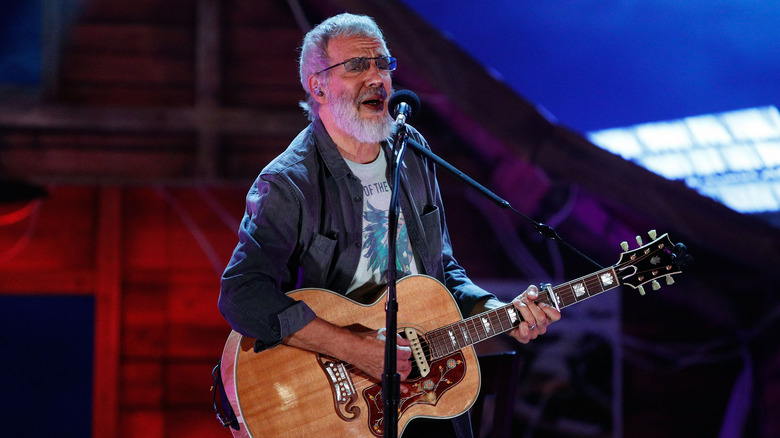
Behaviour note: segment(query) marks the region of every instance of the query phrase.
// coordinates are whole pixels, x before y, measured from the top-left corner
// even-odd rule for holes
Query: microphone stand
[[[383,438],[394,438],[398,436],[398,424],[400,397],[400,375],[397,371],[397,316],[398,306],[396,293],[397,273],[396,261],[397,253],[396,243],[399,211],[398,194],[400,187],[400,176],[403,157],[407,147],[408,139],[405,122],[405,116],[401,114],[399,120],[394,147],[393,166],[393,176],[390,205],[388,212],[388,256],[386,314],[385,366],[382,382],[382,392],[384,415]]]

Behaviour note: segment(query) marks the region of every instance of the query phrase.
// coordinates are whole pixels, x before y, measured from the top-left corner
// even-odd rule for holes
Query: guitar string
[[[433,341],[433,344],[441,344],[439,337],[436,332],[440,329],[436,329],[420,335],[426,342],[422,342],[422,346],[423,352],[427,359],[431,361],[436,360],[435,358],[434,360],[435,354],[433,351],[434,348],[431,341]],[[350,363],[345,363],[345,368],[349,371],[353,371],[358,368]],[[416,365],[416,361],[412,361],[412,371],[414,371],[419,367]]]
[[[502,311],[507,305],[457,322],[428,332],[420,336],[425,340],[422,347],[424,354],[430,363],[492,336],[483,329],[479,329],[478,319],[487,318],[489,327],[500,327],[502,333],[510,330],[515,327],[508,315]],[[600,289],[598,293],[605,291],[598,276],[609,269],[592,275],[557,286],[552,290],[559,295],[559,299],[566,305],[573,303],[566,303],[566,298],[574,298],[575,303],[577,300],[571,285],[579,282],[584,283],[588,296],[592,296],[590,291]],[[537,300],[552,305],[551,297],[548,291],[541,291]],[[352,383],[356,388],[368,382],[376,384],[372,379],[367,378],[357,379],[353,378]],[[344,363],[345,368],[353,377],[358,368],[352,364]],[[460,336],[455,336],[454,345],[450,333],[451,329],[453,337],[457,331],[463,334],[464,329],[469,338],[461,340]],[[419,372],[419,368],[415,360],[411,362],[411,374]],[[559,290],[563,288],[568,288],[568,292]]]
[[[485,314],[474,316],[440,328],[430,331],[420,336],[426,341],[422,343],[423,352],[430,365],[435,361],[459,351],[463,348],[490,337],[491,335],[486,333],[482,336],[475,319]],[[485,313],[490,317],[492,326],[498,326],[502,329],[497,333],[502,333],[511,329],[512,325],[510,318],[501,310],[504,308],[498,308]],[[443,340],[449,338],[448,333],[445,338],[445,333],[449,329],[458,326],[462,326],[459,328],[467,330],[469,339],[470,340],[462,342],[456,337],[455,347]],[[374,381],[368,378],[356,379],[353,377],[352,381],[353,386],[357,387],[367,382],[374,384]],[[357,367],[346,362],[342,362],[346,371],[355,376],[356,370],[359,371]],[[416,361],[411,361],[411,374],[420,372]],[[440,353],[444,350],[444,354]],[[439,351],[438,353],[433,350]]]
[[[591,279],[580,279],[557,286],[552,289],[558,298],[559,306],[561,308],[566,307],[579,301],[576,294],[573,289],[573,285],[578,283],[578,282],[583,284],[585,289],[586,298],[593,296],[596,289],[600,289],[596,294],[604,291],[599,280],[590,278]],[[553,299],[549,296],[549,292],[544,292],[545,298],[549,300],[548,304],[552,304]]]
[[[421,336],[425,341],[422,348],[427,359],[432,363],[437,360],[492,336],[484,329],[480,329],[479,318],[488,318],[488,327],[500,327],[502,333],[510,330],[515,327],[508,315],[502,311],[507,305],[457,322],[428,332]],[[559,297],[559,301],[563,301],[564,305],[569,305],[578,301],[572,287],[573,283],[584,283],[588,296],[592,296],[591,291],[596,290],[600,293],[605,291],[598,276],[612,269],[608,268],[595,274],[560,285],[552,289]],[[537,300],[552,305],[552,298],[547,290],[541,291]],[[361,386],[367,382],[375,383],[372,379],[364,378],[352,382],[355,387]],[[451,329],[454,336],[457,331],[462,335],[464,329],[468,335],[468,339],[461,340],[460,336],[455,336],[454,345],[450,333]],[[353,376],[358,367],[344,362],[345,369]],[[419,372],[419,368],[415,360],[411,362],[411,373]],[[567,302],[569,298],[575,299],[572,303]]]
[[[478,320],[482,318],[488,318],[488,327],[500,327],[499,333],[503,333],[515,327],[507,313],[503,311],[508,305],[492,310],[425,333],[421,336],[425,341],[422,348],[427,359],[432,362],[458,351],[465,347],[493,336],[485,328],[481,329]],[[454,346],[448,331],[452,329],[453,335],[459,330],[462,335],[464,328],[468,336],[468,340],[461,340],[460,336],[455,337]],[[602,288],[597,277],[580,279],[593,289],[595,285]],[[552,305],[548,291],[541,291],[537,300]],[[358,380],[353,380],[353,385],[359,386],[367,382],[374,384],[373,380],[366,378]],[[354,374],[357,367],[351,364],[345,363],[345,369]],[[420,371],[416,361],[412,361],[412,373]],[[563,293],[563,297],[573,297],[573,292]],[[568,286],[571,291],[569,283],[556,287],[557,288]]]
[[[515,326],[503,310],[505,306],[457,322],[431,331],[421,336],[426,340],[423,344],[423,353],[431,363],[475,343],[474,338],[478,342],[492,336],[484,331],[489,327],[501,327],[501,333],[511,330]],[[613,268],[609,268],[587,276],[552,288],[565,307],[578,301],[572,286],[578,282],[584,285],[586,294],[590,297],[594,290],[600,293],[606,291],[598,277]],[[538,300],[552,305],[552,299],[547,289],[539,292]],[[480,331],[478,322],[479,318],[488,318],[488,323],[484,329]],[[357,367],[348,363],[344,363],[345,369],[353,376]],[[361,380],[353,380],[352,384],[356,387],[373,380],[365,378]],[[417,362],[412,360],[411,373],[419,372]],[[651,254],[642,254],[638,258],[643,259]],[[468,336],[462,340],[456,334]],[[570,304],[567,300],[571,298],[575,299]],[[450,340],[449,344],[446,339]],[[484,334],[484,338],[480,335]]]
[[[589,297],[596,295],[612,288],[610,287],[604,287],[601,278],[602,275],[611,271],[614,277],[614,267],[611,267],[585,277],[568,282],[552,288],[558,299],[559,307],[563,308]],[[583,298],[578,298],[573,286],[579,283],[583,284],[585,289],[584,292],[588,295]],[[549,301],[548,305],[552,303],[552,299],[546,291],[542,292]]]
[[[505,307],[501,307],[487,312],[481,315],[477,315],[429,332],[424,336],[427,340],[424,347],[425,356],[434,360],[452,353],[474,343],[486,339],[492,335],[484,333],[477,321],[480,317],[489,319],[489,327],[501,327],[501,333],[508,331],[515,327],[506,313],[502,311]],[[599,293],[604,291],[598,276],[608,270],[604,270],[591,276],[573,282],[582,281],[588,290],[601,289]],[[552,305],[551,299],[547,291],[542,291],[538,300]],[[564,298],[575,297],[571,290],[571,282],[561,286],[569,288],[569,293],[562,292]],[[452,341],[448,342],[444,339],[450,339],[449,330],[453,331],[455,337],[454,346]],[[456,331],[460,335],[465,331],[469,339],[461,340],[460,336],[455,336]],[[416,363],[413,363],[413,370],[417,368]],[[442,354],[436,351],[443,351]]]
[[[355,373],[357,369],[358,372],[364,373],[355,366],[355,365],[344,362],[343,363],[346,370],[351,373]],[[427,342],[423,345],[423,351],[426,357],[431,357],[431,352]],[[373,384],[373,380],[366,378],[360,380],[353,380],[353,385],[358,386],[356,385],[371,381]],[[412,368],[412,372],[416,371],[419,372],[418,367],[415,360],[411,362]],[[422,337],[426,337],[425,333]]]
[[[359,368],[354,365],[344,362],[342,362],[346,371],[350,374],[353,386],[357,388],[368,382],[372,385],[376,384],[380,384],[382,382],[375,382],[371,379],[366,377],[359,379],[354,379],[357,377],[356,373],[359,373],[364,376],[366,375]],[[415,360],[414,362],[412,359],[411,364],[412,369],[410,375],[416,371],[419,373],[418,367]],[[426,353],[426,356],[429,356],[429,353]],[[425,350],[428,347],[424,347]]]
[[[480,318],[487,318],[491,327],[500,326],[502,333],[509,330],[514,326],[508,316],[498,308],[480,315],[474,316],[440,328],[432,330],[420,336],[425,340],[423,344],[423,353],[429,361],[433,362],[475,343],[488,338],[490,334],[485,332],[486,328],[480,329],[478,323]],[[556,294],[560,303],[565,307],[580,301],[577,296],[573,286],[578,283],[583,284],[587,298],[610,289],[602,284],[601,275],[610,272],[614,273],[614,266],[603,270],[552,288],[552,292]],[[537,301],[552,305],[553,299],[548,290],[541,290]],[[632,261],[635,265],[663,249],[659,248],[646,254],[640,254]],[[459,331],[461,335],[467,334],[468,338],[461,343],[460,336],[456,336],[453,344],[452,336]],[[365,379],[352,381],[356,387],[373,380]],[[353,365],[347,363],[344,368],[353,373],[358,368]],[[416,361],[412,361],[412,373],[419,370]],[[505,330],[505,324],[509,324],[510,328]],[[643,273],[647,271],[637,271]]]

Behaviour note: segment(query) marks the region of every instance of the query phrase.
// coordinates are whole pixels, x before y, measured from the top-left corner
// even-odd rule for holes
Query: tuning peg
[[[645,291],[643,286],[639,285],[641,286],[638,286],[638,289],[641,296],[644,296],[645,295]]]
[[[628,242],[626,241],[622,241],[620,245],[621,247],[624,251],[628,251],[629,247]]]
[[[666,277],[666,284],[669,285],[673,285],[675,281],[671,275],[667,276]]]
[[[643,242],[641,236],[637,235],[636,237],[636,241],[639,246],[641,247],[643,244]]]
[[[693,256],[687,253],[687,247],[681,243],[676,243],[672,251],[674,255],[674,263],[681,267],[693,263]]]
[[[657,237],[657,231],[653,229],[648,232],[649,237],[653,240],[655,240]]]
[[[655,291],[659,290],[661,287],[661,286],[657,280],[653,280],[652,283],[652,289]]]

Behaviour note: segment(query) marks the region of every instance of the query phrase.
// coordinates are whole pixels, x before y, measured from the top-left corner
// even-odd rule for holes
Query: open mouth
[[[361,104],[362,105],[371,109],[374,111],[382,111],[384,108],[384,99],[380,98],[373,98],[362,101]]]

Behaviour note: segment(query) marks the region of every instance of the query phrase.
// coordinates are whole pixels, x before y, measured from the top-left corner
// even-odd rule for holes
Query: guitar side
[[[362,391],[378,383],[358,371],[348,372],[358,394],[353,406],[359,408],[359,413],[337,414],[330,379],[321,366],[318,354],[282,344],[259,353],[253,353],[254,339],[232,332],[223,351],[223,378],[228,396],[240,419],[241,431],[232,430],[235,437],[316,436],[338,436],[373,437],[369,423],[369,407]],[[441,283],[427,276],[409,276],[400,280],[397,285],[399,331],[406,327],[414,327],[421,335],[433,329],[462,320],[452,296]],[[371,305],[362,305],[330,291],[315,289],[303,289],[289,293],[292,298],[305,301],[318,316],[340,326],[362,326],[371,330],[385,326],[384,295]],[[473,347],[462,348],[466,373],[460,381],[446,389],[435,404],[415,403],[405,408],[399,419],[399,431],[403,430],[408,422],[415,417],[451,418],[465,412],[475,401],[479,391],[479,369]],[[413,392],[415,381],[401,383]]]

